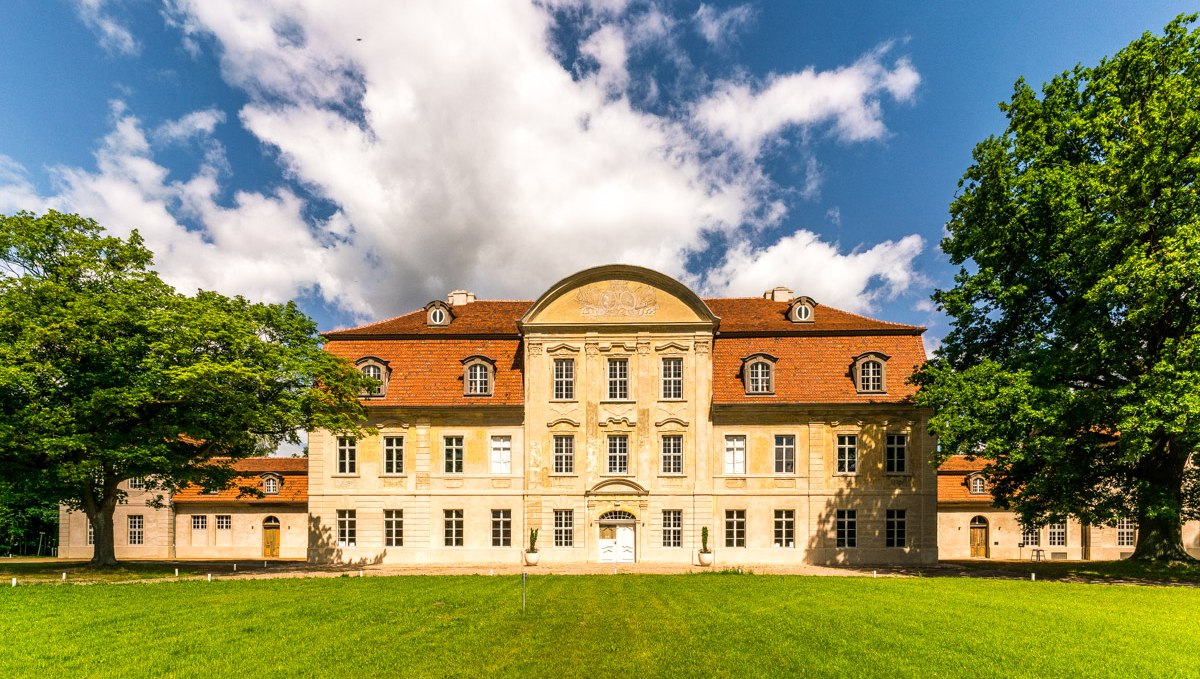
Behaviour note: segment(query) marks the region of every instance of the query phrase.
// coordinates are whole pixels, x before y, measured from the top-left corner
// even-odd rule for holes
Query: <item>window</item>
[[[444,542],[445,546],[463,546],[464,542],[463,534],[464,518],[462,509],[451,509],[449,510],[444,510]]]
[[[794,546],[794,538],[795,514],[794,510],[774,510],[774,545],[777,547],[783,547],[790,548]]]
[[[139,477],[129,479],[128,484],[129,489],[134,490],[140,490],[145,488],[145,480]]]
[[[837,438],[836,459],[836,471],[840,474],[857,474],[857,435],[838,434]]]
[[[553,398],[556,400],[572,400],[575,398],[574,391],[574,360],[570,358],[554,359],[554,369]]]
[[[608,381],[607,398],[610,400],[625,400],[629,399],[628,369],[628,359],[624,358],[613,358],[608,360]]]
[[[270,495],[278,494],[279,490],[279,479],[273,476],[268,476],[264,478],[264,493]]]
[[[746,436],[726,436],[725,441],[725,463],[724,467],[726,475],[744,475],[746,472]]]
[[[885,457],[885,472],[893,474],[902,474],[907,472],[907,446],[908,438],[906,434],[886,434]]]
[[[505,509],[500,510],[492,510],[492,546],[497,547],[506,547],[511,546],[511,510]]]
[[[683,359],[679,357],[670,357],[662,359],[662,398],[672,400],[683,398]]]
[[[556,435],[554,438],[554,473],[559,474],[574,474],[574,437],[570,435]]]
[[[1040,547],[1040,531],[1038,527],[1034,526],[1028,526],[1022,528],[1022,542],[1027,547]]]
[[[203,531],[207,529],[207,515],[192,515],[192,531]]]
[[[970,479],[970,493],[975,494],[984,494],[986,491],[986,480],[981,476],[975,476]]]
[[[352,547],[356,546],[356,510],[337,510],[338,547]]]
[[[853,548],[857,546],[857,529],[856,510],[836,510],[836,517],[835,526],[836,548]]]
[[[403,510],[397,509],[389,509],[384,511],[385,546],[392,547],[398,547],[403,546],[404,528],[404,521]]]
[[[463,474],[464,446],[462,436],[448,436],[444,438],[444,473]]]
[[[682,547],[682,510],[663,510],[663,537],[662,547]]]
[[[573,547],[573,523],[574,510],[554,510],[554,547]]]
[[[1131,518],[1120,518],[1117,524],[1117,547],[1134,547],[1136,543],[1136,539],[1137,521]]]
[[[773,394],[773,363],[763,358],[747,361],[744,369],[746,374],[745,390],[749,394]]]
[[[231,515],[215,515],[215,525],[217,530],[231,530],[232,524]]]
[[[404,474],[404,437],[391,436],[383,438],[384,458],[384,474]]]
[[[511,474],[511,436],[493,436],[491,439],[491,474]]]
[[[473,358],[466,364],[464,380],[465,386],[465,394],[469,396],[490,396],[492,392],[492,366],[481,358]]]
[[[339,437],[337,440],[337,474],[357,474],[356,455],[356,439],[347,437]]]
[[[365,364],[361,369],[363,375],[375,381],[376,383],[368,387],[363,395],[372,396],[382,396],[384,392],[383,381],[383,372],[381,366],[374,364]]]
[[[627,474],[629,469],[628,464],[628,437],[624,435],[608,436],[608,446],[607,469],[609,474]]]
[[[725,547],[745,547],[746,527],[746,523],[745,510],[726,510],[725,515]]]
[[[811,323],[814,319],[813,313],[816,302],[810,298],[806,297],[799,297],[792,301],[792,305],[789,310],[789,317],[792,322],[803,323]]]
[[[87,523],[87,545],[95,545],[95,531],[94,526],[89,519]]]
[[[1067,542],[1067,529],[1065,523],[1057,523],[1048,525],[1048,545],[1052,547],[1057,546],[1066,546]]]
[[[886,362],[890,357],[878,352],[867,352],[854,358],[854,372],[857,391],[861,393],[886,393]]]
[[[430,310],[428,317],[430,325],[443,325],[446,323],[447,317],[446,311],[438,307]]]
[[[887,509],[885,516],[885,546],[893,548],[901,548],[906,546],[906,510],[900,509]]]
[[[780,474],[790,474],[795,473],[795,439],[794,435],[775,435],[774,464],[775,473]]]
[[[680,435],[665,435],[662,439],[662,474],[683,474],[683,437]]]
[[[127,519],[128,531],[128,545],[142,545],[144,537],[144,520],[143,515],[129,515]]]

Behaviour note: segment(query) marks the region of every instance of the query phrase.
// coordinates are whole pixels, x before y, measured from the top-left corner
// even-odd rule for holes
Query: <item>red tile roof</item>
[[[350,338],[366,336],[397,335],[405,336],[418,335],[435,337],[461,335],[503,335],[518,336],[517,321],[534,302],[528,301],[477,301],[470,303],[451,307],[454,318],[448,326],[431,326],[427,324],[425,310],[419,310],[379,322],[353,328],[324,332],[324,336],[330,339]]]
[[[880,321],[819,304],[813,309],[813,321],[804,323],[793,322],[787,318],[788,303],[759,298],[718,298],[705,300],[711,311],[721,319],[719,333],[725,335],[732,333],[777,333],[807,335],[837,333],[898,333],[919,335],[924,331],[923,327]]]
[[[938,467],[938,503],[944,503],[969,504],[978,505],[982,507],[991,506],[993,502],[990,493],[980,494],[974,494],[969,491],[968,480],[973,473],[981,470],[986,466],[987,460],[979,458],[969,460],[965,457],[956,455],[949,458]]]
[[[176,503],[207,504],[265,504],[296,503],[306,504],[308,500],[308,458],[259,457],[239,460],[232,465],[239,473],[232,485],[214,494],[205,494],[199,486],[187,486],[173,495],[172,501]],[[281,480],[278,495],[265,495],[261,498],[241,494],[240,487],[263,489],[263,474],[273,472],[279,475]]]

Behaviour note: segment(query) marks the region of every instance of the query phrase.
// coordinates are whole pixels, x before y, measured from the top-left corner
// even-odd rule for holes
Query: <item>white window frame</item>
[[[747,437],[743,435],[725,435],[724,470],[725,475],[744,476],[746,473],[746,453]]]
[[[87,523],[87,545],[95,545],[95,531],[94,526],[89,518],[86,523]]]
[[[144,545],[144,531],[145,525],[144,516],[140,514],[132,514],[127,516],[127,526],[128,530],[127,539],[127,544],[133,546]]]
[[[885,473],[900,475],[908,474],[908,435],[904,433],[887,433],[885,437]]]
[[[444,473],[458,475],[464,473],[465,465],[465,437],[461,435],[449,435],[443,437],[443,443]]]
[[[512,511],[509,509],[494,509],[491,511],[492,517],[491,531],[493,547],[512,547]]]
[[[128,480],[128,488],[131,490],[144,490],[146,486],[145,478],[140,477],[135,477]]]
[[[774,511],[774,546],[782,548],[794,548],[795,544],[795,509],[778,509]]]
[[[385,547],[402,547],[404,544],[404,514],[403,509],[384,509],[384,519]]]
[[[662,368],[661,395],[662,400],[682,400],[684,394],[683,357],[663,357],[661,363]]]
[[[553,474],[571,475],[575,474],[575,439],[574,435],[568,434],[556,434],[552,436],[554,455],[554,461]]]
[[[680,475],[684,474],[683,457],[683,436],[679,434],[664,434],[661,440],[661,473],[665,475]]]
[[[569,548],[574,546],[573,536],[574,526],[574,510],[559,510],[557,509],[553,511],[554,521],[554,547],[560,547]]]
[[[192,515],[191,520],[193,532],[198,531],[207,531],[207,515]]]
[[[490,466],[491,474],[496,475],[512,475],[512,437],[507,435],[490,436]]]
[[[215,529],[219,531],[222,530],[232,530],[232,515],[226,514],[217,514],[215,517]]]
[[[552,392],[553,400],[560,401],[571,401],[575,400],[574,366],[575,362],[573,358],[553,358],[553,377]]]
[[[795,435],[787,434],[778,434],[774,436],[774,470],[775,474],[795,474],[796,466],[796,439]]]
[[[1040,528],[1036,526],[1024,526],[1022,529],[1022,543],[1027,547],[1041,547]]]
[[[856,475],[858,471],[858,435],[848,433],[836,434],[836,474],[846,476]]]
[[[377,364],[373,363],[367,363],[360,367],[360,372],[367,377],[376,380],[377,384],[369,387],[362,394],[370,397],[378,397],[384,395],[383,373],[383,368]]]
[[[1136,519],[1129,517],[1123,517],[1118,520],[1116,528],[1117,532],[1116,541],[1117,547],[1135,547],[1138,524]]]
[[[857,511],[850,509],[837,509],[835,515],[835,547],[839,549],[851,549],[857,547]]]
[[[629,367],[630,360],[626,357],[612,357],[607,360],[607,400],[614,401],[625,401],[630,400]]]
[[[1066,547],[1068,535],[1066,522],[1056,523],[1048,524],[1047,529],[1048,538],[1047,543],[1047,547]]]
[[[614,434],[607,437],[607,458],[606,463],[607,474],[614,475],[626,475],[630,474],[629,443],[629,434]]]
[[[464,360],[464,371],[463,375],[464,389],[464,396],[473,397],[491,397],[494,392],[495,372],[494,365],[491,360],[483,356],[474,356]]]
[[[987,493],[986,481],[981,475],[974,475],[969,481],[969,492],[974,495],[982,495]]]
[[[665,548],[682,547],[683,543],[682,538],[682,509],[664,509],[662,513],[662,520],[663,524],[662,535],[662,546]]]
[[[263,484],[264,490],[264,494],[269,495],[275,495],[279,493],[280,483],[279,478],[269,475],[264,477]]]
[[[749,395],[774,395],[774,374],[775,362],[763,356],[756,356],[747,360],[744,367],[745,375],[744,392]]]
[[[464,528],[464,509],[445,509],[444,512],[444,546],[449,547],[461,547],[465,545]]]
[[[725,520],[724,524],[725,532],[725,546],[732,548],[746,548],[746,509],[737,509],[735,510],[725,510]]]
[[[384,469],[383,471],[385,475],[404,475],[404,436],[383,436],[382,442],[384,457]]]
[[[336,510],[337,524],[337,545],[340,547],[356,547],[356,542],[357,524],[356,510],[350,510],[340,509]]]
[[[337,475],[352,476],[357,474],[357,440],[352,437],[337,437]]]

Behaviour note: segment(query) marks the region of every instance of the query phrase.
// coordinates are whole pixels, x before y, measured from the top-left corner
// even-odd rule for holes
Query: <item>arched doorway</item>
[[[599,561],[603,563],[633,563],[636,559],[636,518],[632,513],[621,510],[613,510],[605,513],[599,517]]]
[[[970,520],[970,556],[973,558],[988,558],[989,554],[989,524],[985,517],[977,515]]]
[[[267,516],[263,522],[263,558],[278,558],[280,547],[280,521],[274,516]]]

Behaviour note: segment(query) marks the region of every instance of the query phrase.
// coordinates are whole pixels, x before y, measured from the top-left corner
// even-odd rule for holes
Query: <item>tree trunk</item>
[[[112,502],[103,502],[96,506],[94,511],[87,511],[87,517],[93,528],[94,534],[93,556],[91,560],[91,565],[106,567],[114,566],[118,563],[115,556],[115,546],[114,515],[116,503]]]
[[[1138,513],[1138,532],[1136,548],[1130,560],[1161,563],[1196,561],[1185,550],[1182,539],[1183,484],[1186,465],[1189,456],[1187,452],[1182,452],[1173,437],[1165,436],[1155,445],[1154,454],[1144,457],[1138,469],[1142,485],[1137,495]]]

